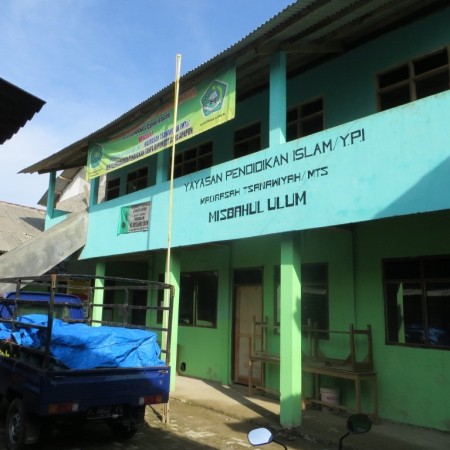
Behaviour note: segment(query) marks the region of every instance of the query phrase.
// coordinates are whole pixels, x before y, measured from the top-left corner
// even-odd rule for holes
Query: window
[[[386,337],[389,344],[408,345],[426,347],[443,347],[450,348],[450,256],[440,257],[416,258],[396,260],[387,260],[383,262],[386,318]]]
[[[107,180],[106,191],[106,200],[110,200],[116,198],[118,198],[120,193],[120,179],[118,176],[117,178],[109,179]]]
[[[325,263],[312,263],[310,264],[302,264],[301,269],[301,302],[302,306],[301,317],[301,322],[304,326],[308,324],[309,319],[317,329],[326,330],[329,328],[328,308],[328,265]],[[280,278],[280,266],[275,267],[275,286],[277,302],[276,323],[279,324],[280,310],[279,294]]]
[[[431,54],[411,61],[393,69],[387,71],[378,75],[378,92],[379,110],[385,110],[450,89],[449,61],[448,50],[449,49],[445,48]]]
[[[324,130],[323,119],[323,99],[321,98],[303,104],[288,110],[287,115],[287,141],[289,141],[315,133]]]
[[[257,151],[261,150],[261,124],[258,122],[242,129],[235,131],[234,138],[234,158],[237,158],[248,155]]]
[[[213,145],[211,141],[180,153],[175,156],[174,171],[174,179],[212,166]]]
[[[180,284],[180,304],[179,321],[180,325],[203,327],[215,327],[217,322],[218,281],[218,275],[214,272],[197,272],[193,273],[182,273]]]
[[[134,325],[146,326],[147,304],[147,292],[143,290],[132,290],[131,293],[131,305],[136,308],[131,309],[131,323]]]
[[[148,185],[148,167],[143,167],[131,172],[127,174],[127,187],[126,192],[127,194],[146,188]]]

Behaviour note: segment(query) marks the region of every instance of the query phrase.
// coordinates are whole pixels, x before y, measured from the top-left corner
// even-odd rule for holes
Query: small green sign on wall
[[[149,222],[151,207],[151,202],[145,202],[138,204],[125,206],[120,209],[120,213],[118,229],[118,234],[125,234],[135,232],[143,231],[147,231]]]

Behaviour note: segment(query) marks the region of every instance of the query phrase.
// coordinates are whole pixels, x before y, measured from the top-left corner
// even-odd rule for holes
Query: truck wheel
[[[138,429],[138,427],[132,422],[128,422],[130,423],[121,423],[111,424],[111,428],[114,436],[119,439],[129,439],[133,437],[136,433]]]
[[[17,398],[10,403],[7,414],[5,430],[6,438],[6,446],[8,450],[19,450],[23,448],[25,442],[27,421],[22,401]]]
[[[145,406],[140,406],[131,409],[130,413],[130,417],[124,420],[118,421],[119,420],[111,421],[109,424],[115,437],[122,439],[128,439],[134,436],[138,430],[140,426],[144,423],[145,419]]]

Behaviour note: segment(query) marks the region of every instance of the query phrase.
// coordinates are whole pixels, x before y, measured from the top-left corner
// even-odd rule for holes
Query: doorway
[[[263,310],[262,269],[241,269],[234,272],[235,311],[234,362],[234,374],[233,379],[235,383],[248,385],[248,361],[252,331],[252,324],[255,317],[258,321],[262,320]],[[260,364],[253,364],[253,379],[256,384],[260,384],[262,380],[261,368]]]

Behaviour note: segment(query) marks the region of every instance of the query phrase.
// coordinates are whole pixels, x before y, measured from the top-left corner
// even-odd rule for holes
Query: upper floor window
[[[436,348],[450,348],[450,256],[437,257],[412,258],[396,260],[387,260],[383,262],[386,320],[386,336],[388,344],[407,345]]]
[[[234,158],[238,158],[255,152],[261,150],[261,126],[260,122],[259,122],[246,127],[235,131],[234,136]]]
[[[378,75],[378,92],[379,110],[382,111],[391,108],[450,89],[449,60],[448,49],[444,48],[431,54],[415,59],[395,68],[382,73]]]
[[[212,142],[207,142],[177,154],[175,157],[174,170],[174,179],[212,166],[213,160],[213,146]]]
[[[120,193],[120,177],[116,177],[118,178],[108,179],[106,185],[106,200],[111,200],[115,198],[118,198]]]
[[[146,188],[148,185],[148,167],[143,167],[128,173],[127,178],[127,185],[126,192],[127,194]]]
[[[286,139],[289,141],[312,134],[318,132],[323,131],[324,127],[323,120],[323,99],[319,98],[302,104],[288,110],[287,113],[287,134]]]

